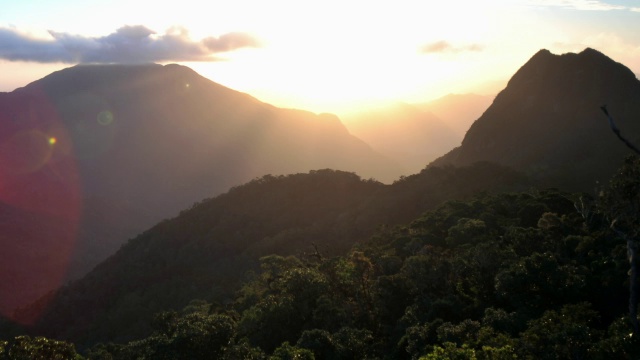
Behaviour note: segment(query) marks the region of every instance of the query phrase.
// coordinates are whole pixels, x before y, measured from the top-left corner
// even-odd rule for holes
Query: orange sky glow
[[[303,1],[283,0],[267,1],[243,0],[224,3],[182,0],[179,7],[162,5],[149,1],[68,1],[50,2],[1,0],[3,10],[0,15],[0,91],[10,91],[55,71],[82,62],[151,62],[184,64],[214,81],[278,106],[341,114],[394,101],[423,102],[451,93],[472,92],[485,95],[495,94],[505,86],[509,77],[537,51],[545,47],[555,53],[578,52],[591,46],[640,73],[640,7],[632,1],[561,0],[428,2],[420,1]],[[116,46],[117,52],[100,52],[108,46]],[[132,43],[138,46],[137,52],[127,53]]]

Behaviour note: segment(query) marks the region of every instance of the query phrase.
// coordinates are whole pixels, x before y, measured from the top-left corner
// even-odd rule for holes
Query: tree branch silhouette
[[[609,113],[606,105],[602,105],[601,109],[607,117],[609,122],[610,127],[611,129],[622,142],[628,147],[638,154],[640,154],[640,150],[636,147],[630,142],[621,135],[620,131],[615,124],[613,118]]]

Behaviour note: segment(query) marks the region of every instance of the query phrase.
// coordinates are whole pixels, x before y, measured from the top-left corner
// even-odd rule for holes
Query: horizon
[[[506,86],[507,80],[539,50],[546,49],[555,54],[578,53],[590,47],[627,66],[639,77],[640,65],[640,7],[632,1],[559,0],[495,1],[480,4],[464,1],[453,4],[424,5],[417,1],[404,1],[397,3],[341,2],[308,2],[303,4],[287,0],[265,3],[248,0],[226,4],[215,12],[203,11],[198,1],[183,1],[182,7],[163,10],[147,1],[125,2],[121,0],[88,4],[73,0],[51,4],[37,4],[31,1],[3,4],[0,23],[0,69],[4,75],[0,91],[12,91],[53,72],[82,63],[123,63],[132,62],[175,63],[187,66],[210,80],[279,107],[303,109],[317,113],[333,113],[339,116],[396,102],[423,103],[451,94],[495,95]],[[79,16],[68,17],[72,13],[83,13]]]

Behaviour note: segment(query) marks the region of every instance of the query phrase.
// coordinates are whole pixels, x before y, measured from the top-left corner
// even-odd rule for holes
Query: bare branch
[[[615,124],[613,119],[611,115],[609,113],[605,104],[601,108],[601,109],[607,117],[610,125],[611,129],[622,142],[628,147],[638,154],[640,154],[640,150],[637,148],[631,143],[621,135],[620,131]]]

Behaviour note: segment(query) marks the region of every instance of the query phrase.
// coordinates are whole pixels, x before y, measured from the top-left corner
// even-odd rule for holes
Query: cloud
[[[235,32],[229,33],[223,35],[218,38],[210,37],[203,40],[205,46],[212,51],[219,52],[229,51],[233,50],[237,48],[246,47],[259,47],[259,43],[256,39],[245,33],[240,33]]]
[[[541,6],[561,7],[576,10],[599,11],[622,10],[629,9],[624,6],[611,4],[603,1],[593,0],[532,0],[528,2],[532,5]]]
[[[483,46],[478,44],[473,44],[462,46],[454,46],[450,43],[446,41],[438,41],[433,43],[427,44],[421,47],[420,52],[429,54],[430,53],[449,53],[472,52],[477,52],[483,50]]]
[[[237,32],[228,33],[217,37],[210,37],[197,41],[191,39],[187,30],[181,27],[170,28],[165,34],[159,34],[141,25],[121,27],[111,34],[101,37],[89,37],[52,31],[48,31],[52,39],[37,39],[19,32],[12,28],[0,28],[0,58],[13,61],[30,61],[44,63],[54,62],[71,63],[127,63],[181,61],[210,61],[217,60],[215,54],[247,47],[260,47],[259,42],[249,34]]]

